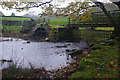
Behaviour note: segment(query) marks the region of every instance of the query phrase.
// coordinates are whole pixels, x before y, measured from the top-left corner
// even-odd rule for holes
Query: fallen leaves
[[[107,74],[105,74],[105,78],[109,78],[109,75]]]
[[[100,73],[96,74],[99,76],[100,76]]]
[[[106,53],[102,55],[107,55],[105,56],[109,55],[109,53]]]
[[[118,55],[118,53],[113,53],[116,55]]]
[[[106,64],[109,68],[114,68],[113,64],[115,63],[112,61],[110,63]]]
[[[88,64],[86,67],[90,67]]]
[[[113,65],[114,63],[115,62],[111,61],[110,64]]]
[[[20,78],[23,78],[25,76],[21,75]]]
[[[118,65],[116,64],[113,66],[116,68],[118,68]]]
[[[111,58],[115,59],[117,57],[114,56]]]
[[[90,54],[87,55],[90,56]]]

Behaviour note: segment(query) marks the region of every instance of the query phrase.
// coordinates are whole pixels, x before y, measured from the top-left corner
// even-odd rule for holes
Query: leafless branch
[[[16,9],[23,9],[27,8],[27,9],[36,7],[40,7],[41,6],[52,2],[54,0],[50,0],[50,1],[42,3],[43,2],[40,2],[41,4],[35,6],[27,7],[17,8],[13,8]],[[31,2],[30,4],[34,3],[35,2]]]

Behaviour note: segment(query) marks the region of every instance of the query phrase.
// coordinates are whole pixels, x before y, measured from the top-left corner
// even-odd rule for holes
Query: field
[[[65,18],[60,18],[58,19],[50,19],[50,26],[52,26],[52,28],[56,28],[63,27],[66,25],[67,21],[67,19]],[[24,26],[12,26],[2,25],[2,28],[4,26],[5,31],[4,29],[5,33],[14,32],[18,33],[22,28]],[[11,20],[11,21],[15,20],[18,21],[16,20],[21,21],[23,22],[25,20],[30,20],[31,18],[24,17],[26,18],[22,17],[0,17],[0,19],[5,20]],[[40,19],[38,18],[32,18],[37,21]],[[48,22],[47,18],[46,21],[47,22]],[[41,19],[40,21],[42,21]]]
[[[55,19],[50,19],[50,24],[49,25],[53,28],[60,28],[61,27],[62,28],[67,25],[67,21],[68,22],[67,18],[59,18]],[[13,32],[17,32],[17,33],[21,30],[23,26],[11,26],[3,25],[5,29],[5,33]],[[23,17],[0,17],[0,19],[7,20],[18,20],[23,22],[25,20],[29,20],[32,18]],[[112,27],[108,27],[100,28],[102,27],[98,27],[94,29],[99,30],[114,30],[114,28]],[[40,19],[38,18],[33,18],[33,19],[37,21]],[[78,28],[81,30],[85,30],[87,28]],[[47,18],[46,21],[47,22],[48,22]],[[42,21],[42,19],[39,20]]]
[[[30,20],[32,18],[26,17],[0,17],[0,19],[7,20],[15,21],[19,20],[17,21],[22,21],[23,22],[25,20]],[[34,18],[32,19],[38,20],[40,18]]]
[[[50,27],[51,25],[53,29],[54,28],[63,27],[67,25],[67,18],[60,18],[58,19],[50,19]]]

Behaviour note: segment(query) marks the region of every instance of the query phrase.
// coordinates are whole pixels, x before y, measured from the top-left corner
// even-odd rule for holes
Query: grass
[[[56,19],[51,19],[50,22],[50,26],[52,26],[52,28],[56,28],[63,27],[67,25],[67,18],[60,18]]]
[[[75,33],[74,34],[75,38],[77,36],[76,40],[77,39],[80,39],[81,38],[85,40],[92,40],[93,41],[98,39],[102,39],[109,38],[111,34],[111,32],[102,32],[98,31],[97,33],[97,31],[93,31],[89,30],[90,31],[87,30],[86,32],[86,28],[82,27],[80,27],[78,31],[74,31]],[[50,19],[50,26],[53,28],[63,28],[67,25],[68,19],[66,18],[59,18],[55,19]],[[10,26],[4,25],[4,30],[5,28],[4,33],[8,34],[11,33],[19,33],[23,26]],[[22,21],[26,20],[30,20],[30,18],[16,17],[2,17],[2,19],[9,20],[21,20]],[[110,30],[114,30],[114,27],[96,27],[96,30],[107,30],[105,31]],[[40,18],[35,18],[33,19],[37,20]],[[47,18],[46,21],[47,22],[48,22]],[[41,19],[40,21],[42,21]]]
[[[67,18],[59,18],[55,19],[50,19],[50,24],[54,29],[56,26],[59,27],[57,26],[62,27],[59,25],[66,25],[67,21]],[[22,21],[26,20],[30,20],[32,18],[26,17],[0,17],[0,19],[7,20],[16,20],[24,22]],[[32,19],[39,20],[39,18],[38,18],[34,18]],[[46,22],[48,22],[48,20],[46,18]]]
[[[5,20],[18,21],[16,20],[21,21],[23,22],[25,20],[30,20],[32,18],[26,17],[0,17],[0,19]],[[32,19],[38,20],[40,18],[34,18]]]
[[[2,78],[4,79],[8,78],[6,79],[20,79],[24,78],[28,79],[35,78],[40,78],[41,77],[44,70],[44,68],[36,69],[31,68],[33,67],[29,68],[23,68],[19,66],[18,68],[16,63],[13,63],[9,65],[9,67],[3,69],[2,72]]]
[[[104,30],[109,31],[110,30],[114,30],[114,27],[96,27],[95,30]],[[85,30],[87,28],[81,27],[78,28],[81,30]]]
[[[3,25],[4,27],[4,32],[7,33],[19,33],[23,26],[13,26]]]
[[[50,22],[50,26],[52,26],[52,28],[58,28],[62,27],[63,28],[65,24],[66,26],[67,19],[65,18],[59,18],[57,19],[51,19]],[[3,25],[4,27],[4,32],[7,33],[19,33],[21,29],[23,26],[13,26]],[[30,20],[30,18],[16,17],[2,17],[2,19],[7,20],[19,20],[23,22],[25,20]],[[37,20],[40,18],[35,18],[33,19]],[[0,18],[1,18],[1,17],[0,16]],[[47,20],[46,21],[47,23]]]
[[[62,28],[67,25],[68,19],[66,18],[58,18],[56,19],[50,19],[50,26],[52,26],[52,28],[61,28],[62,26]],[[25,20],[30,20],[31,18],[27,17],[0,17],[0,19],[7,20],[18,20],[23,22]],[[114,27],[103,27],[105,28],[100,27],[96,27],[96,30],[114,30]],[[85,28],[78,28],[81,30],[85,30]],[[36,21],[40,19],[38,18],[33,18],[34,19],[35,19]],[[47,22],[48,22],[47,18],[46,21]]]
[[[114,27],[97,27],[94,29],[99,30],[114,30]]]
[[[118,66],[118,57],[119,59],[118,54],[118,46],[117,44],[113,46],[107,45],[105,45],[97,44],[102,48],[98,50],[93,50],[85,57],[81,59],[79,63],[78,70],[74,73],[72,74],[71,78],[118,78],[118,74],[119,76],[118,71],[119,67]]]
[[[9,33],[7,34],[12,33],[19,33],[23,26],[18,26],[14,25],[14,26],[2,25],[2,28],[4,26],[4,33]],[[31,18],[23,17],[0,17],[0,19],[5,20],[9,20],[13,21],[16,20],[24,22],[22,21],[26,20],[30,20]],[[37,21],[39,18],[33,18],[34,19]]]

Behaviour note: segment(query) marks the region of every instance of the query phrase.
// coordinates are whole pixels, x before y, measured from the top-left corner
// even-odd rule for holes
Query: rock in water
[[[50,41],[50,39],[48,38],[46,38],[45,41]]]
[[[25,42],[28,43],[30,43],[30,41]]]

